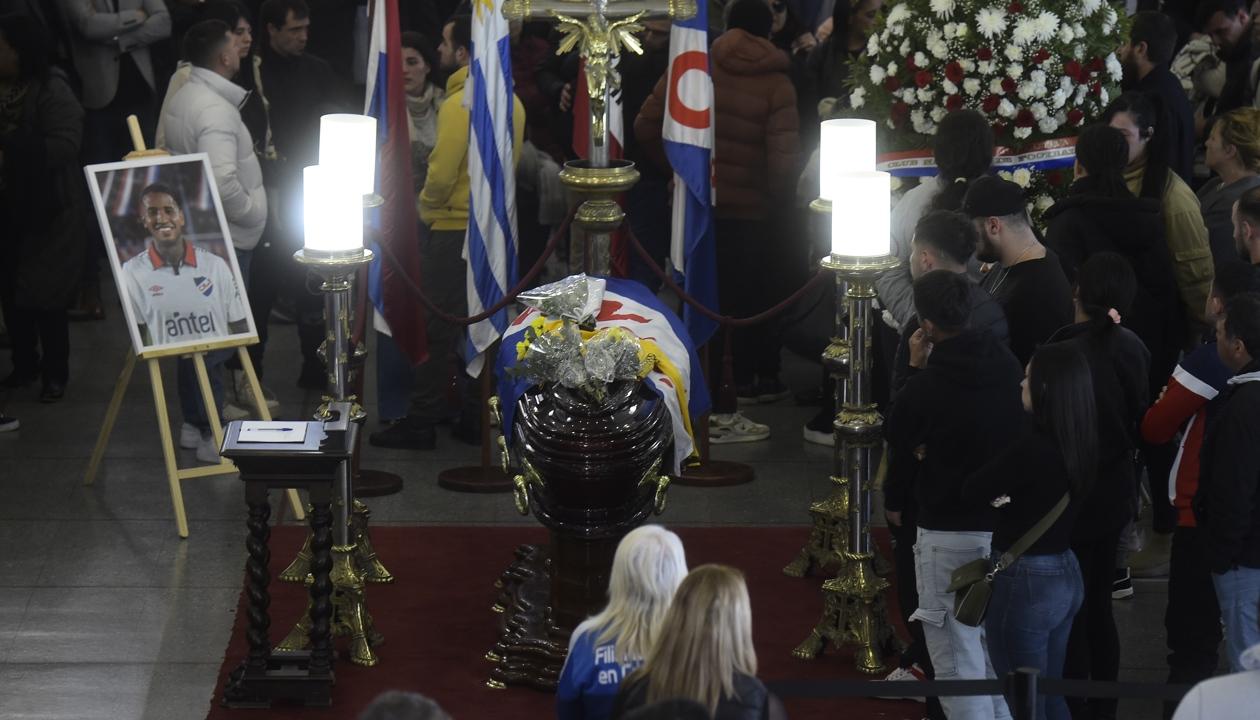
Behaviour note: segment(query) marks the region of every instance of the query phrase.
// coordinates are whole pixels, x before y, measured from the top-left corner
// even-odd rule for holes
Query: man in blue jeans
[[[1226,651],[1232,672],[1241,672],[1241,652],[1260,642],[1260,451],[1255,442],[1260,436],[1260,330],[1260,293],[1244,293],[1230,300],[1216,325],[1217,349],[1224,364],[1234,375],[1214,406],[1210,405],[1206,433],[1201,454],[1200,486],[1194,500],[1194,509],[1221,611],[1225,631]]]
[[[954,593],[947,591],[954,570],[971,561],[989,556],[995,511],[985,502],[965,502],[962,498],[963,481],[1014,440],[1023,420],[1020,385],[1023,373],[1011,351],[988,331],[970,329],[971,285],[963,275],[946,270],[933,270],[915,280],[913,290],[920,326],[910,339],[909,377],[893,403],[886,426],[889,467],[884,489],[887,519],[892,527],[902,525],[907,492],[912,492],[917,510],[918,531],[914,548],[918,605],[909,619],[921,624],[936,680],[976,680],[995,677],[986,649],[984,629],[959,623],[953,613]],[[1008,720],[1011,716],[1002,696],[939,698],[947,718],[974,720]]]

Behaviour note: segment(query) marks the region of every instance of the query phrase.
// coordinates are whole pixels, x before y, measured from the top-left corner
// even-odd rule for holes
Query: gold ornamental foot
[[[308,600],[306,609],[299,620],[284,639],[274,647],[274,651],[299,651],[307,649],[310,645],[310,601]]]
[[[374,549],[369,532],[370,509],[359,500],[355,499],[350,520],[351,528],[356,547],[356,556],[357,566],[366,582],[386,584],[394,582],[395,578],[379,559]]]
[[[802,549],[798,555],[786,566],[783,568],[782,572],[789,577],[801,578],[806,576],[810,572],[812,564],[809,553],[806,549]]]
[[[825,644],[824,638],[814,629],[808,637],[797,646],[792,652],[794,658],[802,660],[811,660],[817,657],[822,651]]]
[[[365,607],[363,578],[355,566],[355,545],[336,546],[332,547],[333,567],[330,574],[334,589],[333,603],[334,607],[333,632],[335,636],[348,636],[350,640],[349,660],[355,664],[367,667],[375,666],[379,661],[369,642],[369,631],[372,627],[371,619]]]
[[[886,668],[880,650],[893,642],[893,630],[887,618],[887,609],[884,599],[889,583],[874,572],[872,555],[861,553],[846,553],[844,557],[846,561],[845,567],[837,578],[824,584],[824,592],[834,594],[838,603],[848,608],[841,633],[855,646],[855,666],[860,672],[872,675],[882,673]]]
[[[293,583],[305,583],[309,576],[309,569],[311,557],[311,535],[308,531],[304,544],[288,567],[280,573],[279,577],[281,581]],[[309,506],[307,513],[314,512]]]

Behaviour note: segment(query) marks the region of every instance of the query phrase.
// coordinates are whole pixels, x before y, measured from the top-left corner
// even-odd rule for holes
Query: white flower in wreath
[[[1088,17],[1094,14],[1102,5],[1102,0],[1080,0],[1080,10],[1082,17]]]
[[[969,96],[975,96],[981,90],[981,82],[975,78],[966,78],[963,83],[963,91]]]
[[[1019,46],[1013,45],[1007,45],[1004,50],[1004,53],[1007,58],[1013,61],[1021,61],[1023,58],[1023,50]]]
[[[944,79],[942,82],[942,90],[947,95],[953,95],[959,93],[959,88],[953,82],[948,79]]]
[[[1055,120],[1060,126],[1067,121],[1067,116],[1065,110],[1060,109],[1053,116]]]
[[[1013,176],[1011,171],[1005,170],[999,170],[997,174],[1000,179],[1010,182],[1013,182]]]
[[[1025,139],[1031,136],[1032,127],[1016,127],[1013,131],[1013,136],[1017,139]]]
[[[1105,107],[1109,102],[1109,94],[1106,88],[1105,87],[1101,88],[1100,87],[1099,104]]]
[[[1012,172],[1012,176],[1011,180],[1017,185],[1022,188],[1028,188],[1031,182],[1032,176],[1030,171],[1026,168],[1018,168]]]
[[[891,117],[885,121],[886,126],[891,129],[896,129],[896,125]]]
[[[1085,58],[1085,48],[1082,44],[1077,44],[1072,47],[1072,55],[1076,60],[1081,61]]]
[[[898,67],[896,61],[890,61],[887,66],[886,70],[887,74],[895,76],[898,71]]]
[[[946,59],[949,55],[949,49],[947,44],[943,39],[939,39],[934,42],[929,42],[927,46],[930,53],[937,59]]]
[[[1069,77],[1065,76],[1060,77],[1059,87],[1066,92],[1071,92],[1074,88],[1074,81]]]
[[[956,0],[930,0],[929,6],[932,11],[938,18],[945,19],[951,18],[956,6]]]
[[[1050,196],[1046,194],[1040,194],[1035,198],[1034,207],[1040,212],[1044,212],[1055,204],[1055,200]]]
[[[1020,82],[1017,87],[1017,95],[1022,100],[1028,100],[1038,96],[1039,90],[1035,83],[1026,81],[1024,82]],[[1044,88],[1040,91],[1044,94]]]
[[[1035,69],[1029,73],[1029,79],[1031,82],[1044,88],[1047,78],[1045,71],[1039,69]]]
[[[935,98],[936,94],[935,90],[928,88],[920,88],[916,91],[918,100],[925,103],[930,102]]]
[[[1114,8],[1109,5],[1106,7],[1102,27],[1102,33],[1105,35],[1109,35],[1117,22],[1117,14]]]
[[[999,104],[997,111],[1000,116],[1009,118],[1014,116],[1016,112],[1015,105],[1005,98]]]
[[[1109,53],[1105,61],[1106,68],[1112,82],[1119,83],[1123,75],[1123,69],[1120,62],[1114,53]]]
[[[943,26],[942,30],[944,38],[949,39],[953,39],[956,35],[957,24],[953,22],[949,22]]]
[[[865,99],[866,89],[862,87],[857,87],[852,92],[850,96],[850,106],[855,109],[862,107],[865,103]]]
[[[878,35],[872,34],[868,41],[867,48],[866,48],[868,56],[872,57],[878,54],[880,49],[879,40]]]
[[[1073,105],[1080,105],[1084,100],[1088,91],[1088,87],[1084,85],[1079,85],[1076,90],[1073,101]]]
[[[1075,35],[1078,39],[1082,39],[1086,36],[1086,32],[1082,24],[1078,22],[1072,25],[1072,29]]]
[[[904,36],[904,26],[900,24],[889,24],[887,31],[891,36]]]
[[[883,82],[887,75],[886,71],[879,65],[871,65],[869,72],[869,77],[872,84],[878,85]]]
[[[909,38],[903,40],[898,49],[901,56],[907,56],[910,52],[911,45]]]
[[[915,53],[914,60],[915,65],[920,69],[926,69],[929,65],[929,58],[922,52],[920,51]]]
[[[889,25],[902,22],[910,18],[912,14],[910,7],[904,2],[896,5],[889,11],[886,17],[886,21]]]
[[[955,32],[955,37],[959,39],[966,37],[969,33],[969,29],[967,25],[959,22]]]
[[[930,111],[929,116],[934,123],[939,123],[947,114],[948,112],[943,106],[936,106]]]
[[[915,105],[918,101],[915,88],[905,88],[902,92],[902,101],[909,105]]]
[[[1007,66],[1006,71],[1007,76],[1014,80],[1020,80],[1022,77],[1024,72],[1024,68],[1021,64],[1016,62],[1017,63],[1012,63]]]
[[[976,61],[966,58],[965,58],[958,61],[960,65],[964,71],[970,73],[976,71]]]
[[[989,90],[991,94],[998,95],[1004,95],[1005,91],[1002,85],[1002,78],[993,78],[989,84]]]
[[[1066,44],[1071,43],[1076,37],[1075,31],[1067,24],[1065,23],[1059,28],[1058,38],[1061,43]]]
[[[1057,131],[1060,126],[1060,122],[1053,117],[1048,117],[1041,119],[1038,123],[1038,129],[1044,134],[1051,134]]]
[[[1035,120],[1039,121],[1047,117],[1048,113],[1048,109],[1044,103],[1036,102],[1029,107]]]
[[[1051,104],[1055,109],[1062,108],[1067,101],[1068,91],[1060,88],[1053,93],[1051,97]]]
[[[1058,30],[1060,25],[1060,19],[1055,13],[1048,11],[1044,11],[1039,14],[1034,23],[1036,34],[1036,39],[1041,42],[1047,41],[1054,37]]]
[[[1037,37],[1037,30],[1035,20],[1031,18],[1024,18],[1016,22],[1014,29],[1011,34],[1011,40],[1014,44],[1022,47],[1031,43]]]
[[[988,7],[980,10],[976,16],[977,29],[985,38],[992,38],[1001,34],[1007,29],[1007,15],[1005,10],[998,7]]]
[[[989,75],[993,73],[995,68],[994,62],[990,60],[991,61],[979,61],[976,65],[976,70],[983,75]]]

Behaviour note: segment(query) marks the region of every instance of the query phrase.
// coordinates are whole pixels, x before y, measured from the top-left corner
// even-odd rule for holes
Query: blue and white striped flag
[[[469,222],[466,245],[468,309],[470,314],[477,314],[501,300],[517,280],[517,233],[513,143],[514,133],[514,100],[510,53],[509,23],[502,13],[503,0],[475,0],[471,28],[473,53],[464,100],[470,111],[468,166],[470,185]],[[501,336],[509,321],[507,310],[502,310],[490,318],[469,327],[467,351],[468,372],[475,376],[480,373],[486,349]]]

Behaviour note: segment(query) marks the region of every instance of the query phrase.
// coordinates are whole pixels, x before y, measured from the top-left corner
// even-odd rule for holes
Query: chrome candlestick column
[[[810,635],[793,653],[798,657],[815,657],[828,640],[837,645],[854,644],[856,669],[870,675],[883,671],[882,649],[893,640],[884,597],[889,584],[873,572],[874,555],[870,534],[871,488],[875,473],[874,463],[882,443],[882,417],[871,396],[872,301],[875,297],[874,281],[882,274],[897,267],[901,262],[889,253],[890,178],[887,173],[868,171],[835,174],[832,204],[832,254],[821,263],[836,273],[844,294],[836,302],[848,304],[849,367],[844,383],[844,397],[835,420],[836,435],[835,474],[847,488],[848,532],[847,549],[839,553],[842,563],[838,576],[824,583],[824,614]]]

